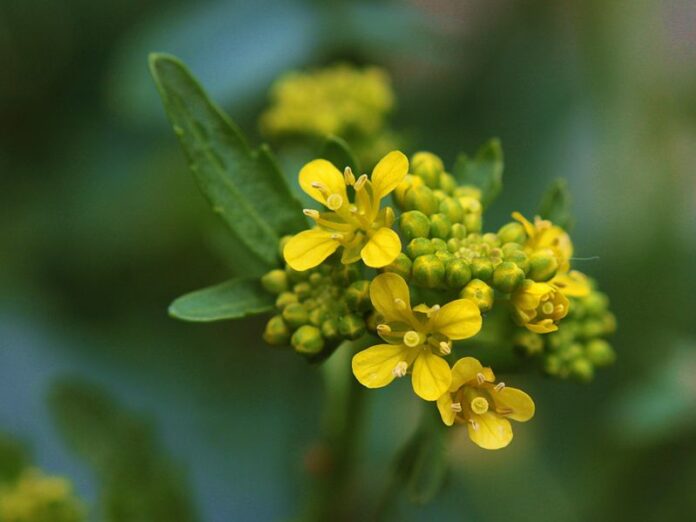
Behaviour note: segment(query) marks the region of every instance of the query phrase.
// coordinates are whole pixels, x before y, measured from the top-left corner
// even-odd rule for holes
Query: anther
[[[336,210],[340,208],[343,204],[343,199],[341,195],[334,193],[327,197],[326,202],[326,206],[331,210]]]
[[[378,333],[384,335],[386,335],[392,332],[392,331],[391,327],[387,324],[381,323],[383,324],[378,324],[376,328]]]
[[[474,431],[478,431],[479,427],[478,423],[475,420],[471,419],[470,418],[469,422],[474,430]]]
[[[500,382],[494,386],[494,390],[497,392],[498,392],[505,388],[505,384],[504,382]]]
[[[442,341],[439,344],[440,349],[442,354],[444,355],[448,355],[451,353],[452,349],[449,343]]]
[[[405,361],[401,361],[393,368],[392,373],[395,377],[400,378],[405,376],[407,372],[408,366],[408,365]]]
[[[462,406],[460,402],[455,402],[450,405],[451,410],[456,413],[458,413],[462,411]]]
[[[332,233],[330,236],[331,239],[340,240],[344,239],[343,238],[343,234],[339,233]]]
[[[319,219],[320,215],[320,214],[317,210],[311,209],[303,209],[303,213],[308,217],[315,220]]]
[[[395,298],[394,300],[394,304],[397,309],[400,310],[404,310],[407,308],[406,304],[403,300],[399,298]]]
[[[477,373],[476,377],[478,384],[483,384],[485,381],[485,375],[484,377],[483,373],[480,372],[478,373]]]
[[[416,331],[410,330],[405,333],[403,337],[403,341],[405,345],[412,348],[421,344],[421,337]]]
[[[346,185],[352,185],[356,182],[355,177],[350,166],[346,166],[344,170],[344,180]]]
[[[367,176],[366,174],[362,174],[357,180],[354,184],[354,188],[356,191],[360,191],[364,186],[367,181]]]
[[[320,182],[316,181],[315,181],[311,183],[312,187],[318,190],[326,197],[329,195],[329,191],[327,187],[327,186]]]

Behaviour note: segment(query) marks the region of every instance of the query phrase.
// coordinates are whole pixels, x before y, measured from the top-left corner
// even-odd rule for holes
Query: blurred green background
[[[618,318],[617,362],[587,386],[530,375],[511,377],[538,403],[535,421],[516,428],[514,444],[500,452],[483,452],[461,435],[450,456],[455,467],[443,494],[426,507],[399,502],[394,520],[660,520],[696,520],[696,340],[693,300],[696,283],[696,4],[688,0],[561,1],[421,0],[382,2],[271,0],[241,1],[123,0],[108,3],[79,0],[0,0],[0,432],[24,445],[33,463],[49,474],[67,476],[89,508],[90,520],[187,521],[286,520],[299,513],[309,491],[308,462],[321,424],[322,384],[318,372],[290,351],[272,350],[259,341],[264,319],[206,325],[184,324],[168,318],[165,308],[175,296],[229,278],[233,250],[191,179],[147,70],[148,51],[178,54],[249,135],[258,140],[257,118],[267,103],[270,83],[284,71],[345,61],[383,66],[391,75],[398,102],[393,124],[408,134],[413,148],[436,151],[450,165],[459,151],[472,152],[491,135],[501,137],[506,158],[503,195],[488,212],[484,227],[497,229],[514,209],[531,214],[550,179],[567,177],[574,199],[576,256],[600,258],[576,265],[598,280]],[[415,401],[401,384],[372,394],[352,509],[356,520],[366,517],[395,450],[416,424]]]

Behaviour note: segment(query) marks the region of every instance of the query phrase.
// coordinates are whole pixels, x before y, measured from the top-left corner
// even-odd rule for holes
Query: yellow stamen
[[[320,191],[324,197],[328,197],[329,193],[328,187],[322,183],[317,181],[315,181],[311,183],[312,187]]]
[[[451,410],[457,413],[461,412],[462,410],[462,406],[460,402],[456,402],[451,404]]]
[[[404,361],[400,361],[394,368],[392,371],[394,377],[400,378],[405,376],[407,372],[408,366],[408,364]]]
[[[377,331],[379,334],[386,335],[390,333],[391,333],[392,329],[391,328],[388,324],[378,324],[377,327]]]
[[[303,213],[308,217],[314,220],[318,220],[320,218],[320,214],[317,210],[311,209],[303,209]]]
[[[486,413],[489,408],[489,404],[487,400],[483,397],[478,396],[473,399],[470,404],[471,410],[475,413],[480,415]]]
[[[483,384],[485,381],[485,376],[481,372],[477,373],[476,377],[478,384]]]
[[[344,180],[346,185],[354,185],[355,181],[355,177],[350,166],[346,166],[344,170]]]
[[[439,344],[440,350],[443,355],[448,355],[451,353],[452,349],[450,344],[446,342],[442,341]]]
[[[358,191],[362,190],[362,189],[367,181],[367,176],[366,174],[362,174],[357,180],[354,185],[353,184],[355,190]]]
[[[501,382],[494,386],[494,390],[497,392],[498,392],[505,388],[505,383],[503,382]]]

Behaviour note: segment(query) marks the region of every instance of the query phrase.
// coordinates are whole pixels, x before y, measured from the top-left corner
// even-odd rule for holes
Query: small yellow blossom
[[[512,217],[523,225],[527,236],[527,240],[524,246],[528,253],[541,249],[548,248],[552,250],[557,257],[559,268],[559,273],[567,272],[570,268],[570,262],[573,252],[573,246],[570,237],[562,228],[555,225],[550,221],[541,219],[539,216],[535,216],[534,225],[518,212],[513,212]]]
[[[383,320],[377,327],[377,333],[389,344],[380,344],[366,349],[355,355],[352,361],[353,373],[360,383],[369,388],[379,388],[388,385],[396,377],[403,377],[411,369],[413,389],[418,396],[429,401],[437,400],[451,385],[451,373],[449,365],[442,357],[452,352],[452,341],[472,337],[480,331],[482,323],[481,313],[475,303],[467,299],[459,299],[448,303],[441,307],[421,305],[411,308],[408,286],[402,277],[394,273],[382,273],[375,278],[370,287],[370,297],[374,307]]]
[[[499,449],[508,445],[514,436],[509,419],[525,423],[533,417],[535,410],[534,402],[529,395],[518,389],[508,387],[503,383],[494,384],[495,376],[490,368],[483,367],[479,361],[471,357],[466,357],[457,361],[452,369],[452,379],[448,391],[438,398],[437,405],[443,422],[450,427],[453,423],[466,424],[470,439],[483,449]]]
[[[404,178],[408,171],[408,161],[405,155],[398,151],[392,151],[378,162],[369,181],[365,173],[356,179],[348,167],[343,174],[327,160],[317,159],[304,166],[299,175],[299,182],[303,190],[314,199],[327,207],[330,211],[321,213],[307,208],[304,213],[316,222],[316,227],[297,234],[286,243],[283,254],[288,265],[295,270],[304,271],[316,266],[343,245],[342,263],[349,264],[362,259],[367,266],[378,268],[388,265],[397,257],[401,250],[401,243],[397,234],[390,228],[395,218],[391,207],[380,208],[380,203]],[[351,204],[346,187],[352,187],[355,194],[355,202]]]
[[[550,283],[540,283],[527,279],[512,294],[510,298],[513,308],[513,317],[518,324],[533,332],[543,334],[558,330],[557,322],[567,315],[569,307],[569,301],[557,287]]]
[[[572,269],[571,271],[557,274],[550,282],[555,287],[566,297],[585,297],[590,294],[591,288],[587,276],[580,272]]]

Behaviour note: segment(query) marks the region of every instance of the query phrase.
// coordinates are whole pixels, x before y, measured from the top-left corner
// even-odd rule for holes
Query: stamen
[[[357,191],[363,190],[362,189],[367,181],[367,176],[366,174],[362,174],[357,180],[354,185],[354,189]]]
[[[484,377],[483,373],[480,372],[478,373],[477,373],[476,377],[478,384],[483,384],[485,381],[485,375]]]
[[[429,316],[435,313],[441,309],[439,308],[441,308],[439,304],[436,304],[431,307],[429,312],[428,315]]]
[[[513,413],[513,409],[509,408],[497,408],[495,412],[501,415],[509,415]]]
[[[469,419],[469,423],[471,424],[474,431],[478,431],[479,427],[478,423],[474,420],[473,419]]]
[[[456,402],[451,404],[451,410],[455,412],[456,413],[458,413],[462,411],[462,406],[460,402]]]
[[[392,331],[391,327],[387,324],[381,323],[383,324],[378,324],[376,328],[378,333],[384,335],[386,335],[392,332]]]
[[[439,344],[440,349],[442,354],[444,355],[448,355],[451,353],[452,349],[450,344],[446,342],[442,341]]]
[[[320,216],[320,214],[317,210],[311,209],[303,209],[303,213],[308,217],[314,220],[318,220]]]
[[[405,376],[407,372],[408,366],[408,365],[405,361],[401,361],[393,368],[392,373],[396,378],[400,378]]]
[[[497,392],[498,392],[505,388],[505,386],[506,386],[504,382],[500,382],[494,386],[494,390]]]
[[[351,205],[349,208],[350,212],[354,214],[356,214],[358,213],[358,209],[356,205]]]
[[[340,233],[332,233],[330,236],[331,239],[340,240],[342,240],[344,236]]]
[[[403,342],[407,346],[412,348],[421,344],[421,338],[417,331],[410,330],[405,333],[403,337]]]
[[[334,211],[340,208],[343,204],[343,199],[341,195],[334,193],[327,197],[326,201],[326,205],[329,209]]]
[[[329,193],[328,187],[322,183],[317,181],[315,181],[311,183],[312,187],[320,191],[324,197],[328,197]]]
[[[401,299],[399,298],[395,298],[394,300],[394,304],[397,309],[402,311],[406,309],[407,307],[406,303]]]
[[[470,404],[471,410],[475,413],[481,415],[487,412],[489,408],[489,404],[487,400],[483,397],[478,396],[473,399]]]
[[[559,314],[562,314],[565,310],[565,306],[561,304],[560,304],[555,307],[555,312]]]
[[[350,166],[346,166],[344,170],[344,180],[347,186],[348,185],[354,185],[355,181],[355,177]]]

